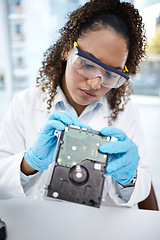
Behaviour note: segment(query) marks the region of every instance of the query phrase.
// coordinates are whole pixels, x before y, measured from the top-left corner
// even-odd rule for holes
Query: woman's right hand
[[[50,114],[50,115],[45,126],[42,128],[38,134],[33,146],[27,150],[24,156],[25,162],[32,168],[30,169],[41,171],[48,169],[49,165],[52,163],[55,149],[57,142],[57,136],[54,135],[54,131],[57,130],[63,131],[65,128],[65,124],[74,125],[81,127],[87,127],[83,124],[81,124],[75,116],[67,112],[61,112],[55,111]]]

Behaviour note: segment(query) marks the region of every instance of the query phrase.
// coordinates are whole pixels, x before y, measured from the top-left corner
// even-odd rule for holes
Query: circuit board
[[[103,154],[98,151],[99,146],[104,143],[108,142],[110,139],[109,137],[105,137],[101,135],[98,131],[94,131],[89,129],[81,128],[74,126],[70,126],[72,127],[66,127],[62,142],[66,144],[61,144],[61,149],[59,153],[59,156],[57,160],[58,164],[62,166],[71,167],[75,165],[76,164],[80,164],[83,160],[87,159],[91,159],[93,161],[97,161],[102,163],[106,163],[106,154]]]

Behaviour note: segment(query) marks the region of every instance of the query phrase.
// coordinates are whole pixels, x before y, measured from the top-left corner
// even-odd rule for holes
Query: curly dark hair
[[[142,22],[142,18],[139,14],[139,11],[131,4],[127,2],[121,2],[117,0],[112,1],[108,0],[91,0],[68,15],[69,19],[64,26],[64,27],[59,30],[60,36],[56,43],[50,46],[44,54],[44,58],[42,62],[42,66],[39,71],[39,74],[37,78],[37,85],[50,97],[47,101],[49,110],[55,97],[57,86],[60,85],[66,68],[65,54],[79,37],[90,31],[95,31],[109,26],[122,35],[126,40],[129,52],[126,64],[131,76],[135,75],[139,69],[139,64],[146,55],[146,49],[147,43],[145,34],[144,25]],[[106,95],[112,111],[110,116],[109,125],[111,125],[111,122],[117,118],[119,112],[124,110],[124,105],[129,101],[129,95],[132,93],[130,81],[126,81],[123,85],[118,88],[111,89]],[[104,15],[109,16],[107,21],[103,21]],[[119,26],[115,23],[115,22],[119,22]]]

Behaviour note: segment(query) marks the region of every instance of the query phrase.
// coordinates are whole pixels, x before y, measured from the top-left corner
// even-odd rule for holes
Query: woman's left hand
[[[99,147],[99,151],[103,153],[108,153],[109,155],[108,164],[106,170],[106,175],[110,175],[118,182],[123,185],[126,185],[130,183],[136,175],[136,171],[138,166],[139,159],[140,159],[137,146],[122,130],[112,127],[108,126],[110,127],[105,127],[100,131],[102,135],[113,137],[117,138],[117,141],[111,141],[107,143],[103,144]]]

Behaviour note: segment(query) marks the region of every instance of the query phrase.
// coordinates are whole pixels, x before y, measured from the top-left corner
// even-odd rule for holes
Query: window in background
[[[8,37],[8,46],[4,47],[4,51],[0,49],[0,54],[5,56],[4,58],[5,60],[0,62],[0,72],[3,72],[3,77],[4,81],[3,88],[3,95],[8,95],[8,99],[11,99],[16,92],[35,84],[37,75],[43,58],[43,54],[50,45],[56,41],[59,35],[59,29],[63,26],[67,19],[66,14],[72,11],[87,1],[83,0],[13,0],[1,0],[7,9],[7,13],[4,16],[3,22],[6,22],[5,26],[8,27],[8,32],[5,41]],[[10,64],[9,68],[7,70],[4,66]],[[5,52],[9,49],[9,52],[7,56]],[[1,45],[1,38],[0,43]]]
[[[10,47],[11,53],[10,51],[11,56],[12,74],[12,79],[13,83],[12,84],[13,88],[13,92],[18,90],[22,90],[28,86],[28,82],[27,80],[28,76],[25,61],[26,63],[26,58],[25,37],[26,39],[25,26],[26,17],[25,13],[24,0],[8,0],[8,15],[9,35],[9,39]]]
[[[84,0],[12,0],[1,0],[0,6],[6,10],[3,17],[2,16],[2,21],[7,29],[4,30],[5,34],[3,32],[1,36],[5,35],[5,39],[0,39],[0,46],[1,46],[8,41],[8,45],[4,46],[0,51],[1,59],[5,58],[4,61],[0,61],[0,73],[3,77],[3,82],[0,86],[3,86],[3,92],[1,92],[1,96],[6,94],[10,100],[16,92],[35,84],[37,75],[43,58],[43,54],[46,50],[52,43],[56,41],[59,35],[58,31],[63,25],[66,20],[65,15],[69,12],[77,8],[81,4],[85,2]],[[8,69],[5,67],[8,63],[10,65]],[[8,51],[8,54],[5,53]]]
[[[145,23],[146,32],[148,43],[148,59],[141,63],[141,70],[133,79],[133,86],[134,94],[141,95],[143,95],[160,96],[160,43],[160,3],[152,5],[152,1],[147,1],[150,2],[150,6],[140,10],[140,12],[143,18],[143,22]]]
[[[18,91],[30,86],[35,83],[38,70],[41,66],[41,62],[43,58],[43,54],[50,45],[55,42],[59,35],[58,31],[67,20],[66,14],[77,8],[81,4],[85,3],[85,0],[6,0],[0,0],[7,4],[8,15],[7,15],[6,19],[9,30],[9,44],[10,54],[8,62],[11,64],[10,71],[11,71],[10,80],[7,84],[6,77],[6,73],[9,72],[5,70],[5,61],[2,60],[4,55],[3,44],[1,44],[1,35],[0,38],[0,53],[2,57],[0,61],[0,69],[1,83],[0,88],[5,92],[10,87],[12,96]],[[135,94],[142,95],[147,95],[160,96],[160,78],[159,80],[160,72],[160,28],[160,3],[151,5],[159,1],[153,0],[148,0],[144,1],[140,0],[130,0],[138,9],[140,6],[140,13],[142,14],[144,22],[146,26],[149,48],[148,52],[149,56],[148,60],[141,64],[141,70],[133,80],[133,89]],[[144,2],[147,7],[144,9]]]

